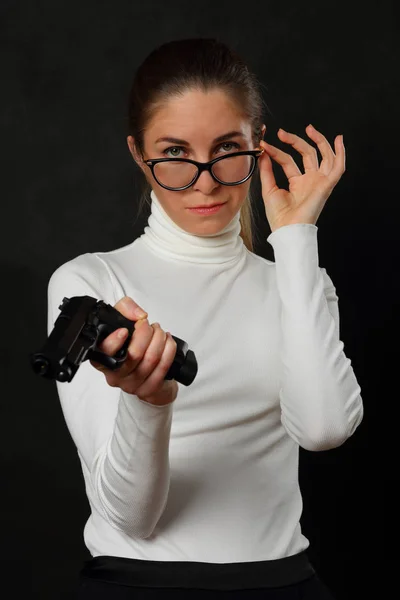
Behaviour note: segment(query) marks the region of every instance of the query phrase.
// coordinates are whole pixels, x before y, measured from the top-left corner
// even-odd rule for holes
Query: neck
[[[168,215],[163,208],[153,189],[150,194],[151,200],[151,212],[148,222],[140,239],[148,245],[154,253],[164,258],[168,257],[185,262],[200,263],[222,263],[237,260],[245,250],[243,241],[239,234],[241,230],[239,210],[234,217],[226,227],[217,233],[204,235],[197,235],[187,232],[176,224]]]

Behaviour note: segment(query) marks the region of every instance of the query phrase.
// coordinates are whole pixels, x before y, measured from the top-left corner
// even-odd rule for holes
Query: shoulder
[[[84,253],[69,260],[57,267],[52,273],[48,282],[48,294],[49,302],[57,303],[61,301],[63,297],[83,296],[88,295],[112,304],[115,303],[113,283],[105,261],[101,257],[98,253]]]
[[[81,278],[89,282],[94,282],[98,278],[104,276],[105,269],[104,260],[103,262],[97,253],[84,253],[69,260],[57,267],[52,273],[50,277],[50,283],[72,277]]]
[[[247,258],[249,262],[259,266],[268,268],[275,267],[275,262],[274,262],[256,254],[245,247],[245,251],[247,255]]]

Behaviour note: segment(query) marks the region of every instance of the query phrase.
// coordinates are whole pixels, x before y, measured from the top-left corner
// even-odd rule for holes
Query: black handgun
[[[30,354],[30,362],[35,373],[48,379],[56,379],[61,382],[71,382],[80,365],[86,360],[93,360],[113,370],[118,369],[127,358],[128,348],[136,323],[124,317],[118,310],[102,301],[90,296],[76,296],[70,298],[64,297],[63,302],[59,307],[61,313],[56,320],[52,331],[40,351]],[[177,344],[177,348],[174,361],[165,377],[166,380],[173,379],[187,386],[191,384],[195,378],[198,370],[196,358],[192,350],[188,350],[188,344],[179,338],[172,336]],[[119,351],[113,356],[109,356],[100,351],[98,347],[104,339],[114,331],[123,327],[128,329],[128,337]]]

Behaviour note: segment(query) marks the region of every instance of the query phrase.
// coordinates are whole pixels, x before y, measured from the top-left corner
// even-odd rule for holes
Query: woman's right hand
[[[158,323],[149,324],[147,318],[140,318],[140,312],[146,312],[129,297],[125,296],[113,306],[125,317],[135,322],[135,329],[130,342],[126,359],[119,369],[114,371],[94,361],[90,360],[91,365],[104,373],[108,384],[113,387],[118,387],[127,393],[136,395],[141,400],[157,405],[171,404],[176,398],[179,389],[176,381],[164,379],[175,357],[177,345],[171,334],[164,331]],[[127,329],[122,339],[117,336],[123,330],[119,328],[104,339],[99,347],[101,351],[110,356],[114,355],[124,344],[128,335]]]

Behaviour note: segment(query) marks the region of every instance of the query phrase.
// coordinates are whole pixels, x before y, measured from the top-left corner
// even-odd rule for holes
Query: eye
[[[184,147],[180,146],[175,146],[167,148],[163,152],[163,154],[170,158],[181,158],[181,156],[177,154],[169,155],[168,156],[168,152],[175,150],[184,150]],[[223,146],[229,146],[232,148],[226,152],[232,152],[234,148],[235,149],[240,149],[240,145],[238,143],[234,142],[225,142],[221,144],[216,148],[220,148]]]
[[[226,142],[221,145],[222,146],[230,146],[234,148],[232,149],[239,149],[240,147],[241,146],[237,143],[233,142]],[[227,151],[229,152],[233,151],[231,150]]]
[[[175,146],[168,148],[162,152],[168,157],[173,158],[181,157],[177,155],[176,154],[172,156],[168,156],[168,154],[167,153],[172,150],[179,150],[184,148],[181,146]]]

